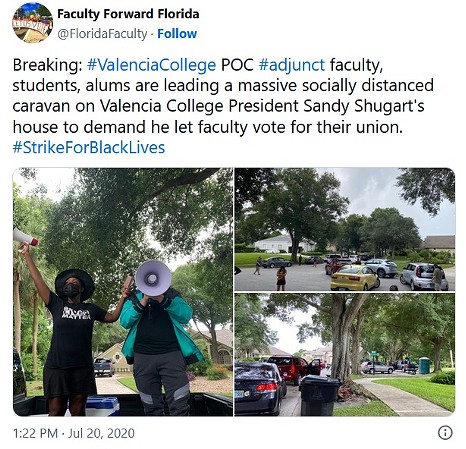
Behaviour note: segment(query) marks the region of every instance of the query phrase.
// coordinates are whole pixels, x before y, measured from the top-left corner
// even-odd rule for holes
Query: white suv
[[[400,282],[403,284],[410,285],[411,290],[434,290],[434,284],[432,280],[434,268],[434,264],[424,263],[409,263],[402,271],[400,278]],[[448,282],[443,274],[441,285],[441,290],[448,291],[449,287]]]

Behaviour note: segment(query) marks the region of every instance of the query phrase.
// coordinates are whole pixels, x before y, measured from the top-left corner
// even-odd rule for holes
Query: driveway
[[[297,264],[287,268],[286,287],[286,291],[294,291],[311,292],[330,291],[330,276],[325,274],[324,264],[319,264],[315,268],[311,265],[300,265]],[[260,275],[254,275],[255,267],[247,268],[240,267],[242,272],[234,276],[235,292],[259,292],[276,291],[276,276],[277,268],[261,268]],[[380,288],[370,290],[374,292],[389,291],[391,285],[396,285],[399,291],[411,291],[409,286],[400,283],[399,275],[393,278],[382,278]],[[444,270],[450,286],[449,291],[455,291],[455,268],[453,267]]]
[[[106,377],[96,377],[97,391],[98,394],[110,395],[115,394],[135,394],[135,392],[129,388],[125,386],[118,381],[118,377],[128,377],[128,372],[123,374],[117,374],[112,377],[104,376]]]

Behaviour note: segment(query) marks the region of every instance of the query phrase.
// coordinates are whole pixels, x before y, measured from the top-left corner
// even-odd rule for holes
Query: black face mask
[[[63,292],[65,295],[67,297],[71,299],[76,297],[80,292],[80,288],[78,285],[71,283],[67,284],[63,287]]]

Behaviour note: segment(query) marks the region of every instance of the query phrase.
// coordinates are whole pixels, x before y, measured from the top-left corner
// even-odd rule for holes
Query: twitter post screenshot
[[[464,439],[464,290],[457,282],[456,254],[463,255],[464,202],[455,192],[465,191],[464,136],[464,28],[461,2],[341,0],[317,1],[101,0],[5,1],[2,28],[2,130],[4,149],[0,186],[4,207],[1,243],[10,305],[0,327],[4,342],[12,338],[13,368],[7,358],[2,386],[5,433],[9,446],[20,448],[101,447],[125,448],[149,443],[178,446],[234,448],[266,443],[287,445],[299,439],[305,445],[358,448],[364,445],[390,449],[397,444],[456,449]]]

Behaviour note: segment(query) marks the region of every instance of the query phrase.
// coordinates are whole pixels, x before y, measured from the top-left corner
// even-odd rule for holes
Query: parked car
[[[99,357],[101,358],[96,358],[94,361],[94,373],[96,376],[100,376],[107,375],[111,378],[115,373],[115,362],[110,358],[103,358]]]
[[[262,263],[262,267],[265,268],[271,268],[284,266],[288,267],[292,266],[291,260],[287,260],[283,258],[277,257],[272,257],[265,259]]]
[[[434,284],[432,281],[434,265],[429,263],[409,263],[402,271],[400,278],[400,282],[410,286],[411,290],[434,290]],[[443,273],[441,285],[441,290],[448,291],[449,285],[444,273]]]
[[[345,265],[351,265],[352,263],[350,259],[346,258],[333,258],[331,262],[327,262],[325,265],[325,272],[327,275],[331,275]]]
[[[304,358],[292,356],[281,356],[275,355],[268,358],[267,362],[276,364],[282,377],[286,381],[291,381],[295,386],[299,386],[300,378],[306,376],[308,368],[308,363]]]
[[[378,274],[379,278],[383,278],[387,276],[391,278],[395,277],[398,273],[398,268],[395,262],[387,259],[377,259],[373,258],[368,260],[364,262],[364,265],[368,266]]]
[[[314,264],[314,257],[316,258],[316,263],[319,264],[325,263],[325,261],[322,257],[318,256],[307,256],[304,260],[304,263],[307,264]]]
[[[380,280],[377,274],[369,267],[362,265],[345,265],[332,274],[330,286],[331,290],[343,290],[360,291],[369,290],[373,288],[378,288],[380,285]]]
[[[13,403],[18,402],[25,399],[27,394],[26,380],[21,358],[16,348],[13,346]]]
[[[330,262],[335,258],[342,258],[342,255],[340,254],[326,254],[323,258],[325,263],[329,263]]]
[[[367,374],[367,373],[371,374],[376,373],[386,373],[391,374],[394,370],[393,366],[384,364],[382,362],[376,361],[375,360],[374,365],[372,361],[365,361],[361,363],[360,369],[361,373]]]
[[[277,417],[280,413],[282,399],[286,396],[287,390],[287,386],[278,369],[276,364],[272,363],[255,362],[251,363],[247,362],[236,362],[234,370],[234,390],[235,414],[246,414],[269,413]]]

